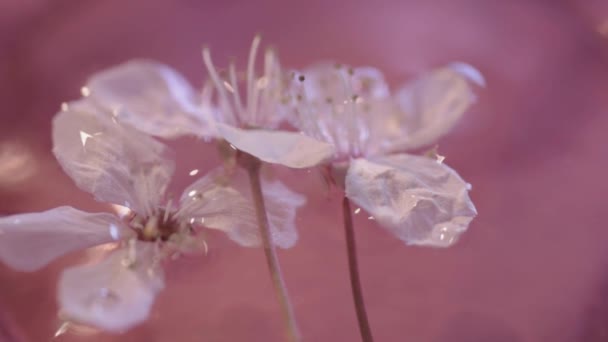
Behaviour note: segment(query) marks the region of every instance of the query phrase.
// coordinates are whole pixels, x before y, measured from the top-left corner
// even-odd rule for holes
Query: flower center
[[[190,225],[177,219],[172,212],[166,211],[165,209],[161,209],[155,214],[147,217],[136,215],[130,220],[129,225],[137,234],[137,238],[142,241],[152,242],[160,240],[161,241],[167,241],[174,234],[190,229]]]

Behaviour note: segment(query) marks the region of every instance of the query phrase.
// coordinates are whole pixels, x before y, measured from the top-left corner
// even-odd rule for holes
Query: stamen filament
[[[353,144],[355,146],[347,146],[348,150],[352,150],[357,155],[360,151],[360,147],[358,143],[358,138],[356,133],[357,129],[356,125],[357,111],[355,100],[352,100],[351,96],[355,94],[354,93],[351,84],[342,70],[336,70],[340,76],[340,78],[342,81],[347,98],[345,100],[344,106],[351,104],[352,108],[352,113],[351,117],[344,117],[341,121],[347,125],[347,131],[348,139],[346,139],[349,144]],[[348,113],[345,109],[343,112],[343,116]]]
[[[234,91],[233,90],[234,101],[236,105],[236,107],[240,117],[243,118],[244,116],[244,111],[239,91],[238,85],[238,81],[237,77],[236,70],[234,63],[231,63],[229,67],[229,76],[231,85]]]
[[[204,63],[208,70],[211,79],[214,84],[219,96],[219,100],[224,111],[224,114],[229,115],[236,124],[240,123],[239,122],[239,118],[235,114],[231,106],[226,90],[212,61],[209,48],[205,47],[202,52],[203,59]]]
[[[250,117],[251,122],[255,122],[257,114],[256,112],[257,108],[254,108],[254,105],[257,100],[257,87],[255,87],[255,61],[257,53],[258,48],[261,40],[261,36],[259,34],[254,37],[249,55],[247,69],[247,110]]]
[[[169,216],[172,204],[172,199],[170,199],[167,204],[166,208],[165,209],[163,220],[163,223],[167,223]]]

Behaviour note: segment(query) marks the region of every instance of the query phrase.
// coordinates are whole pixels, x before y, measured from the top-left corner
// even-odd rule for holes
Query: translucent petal
[[[293,247],[297,241],[298,237],[296,226],[296,210],[306,204],[306,199],[304,196],[292,191],[280,181],[264,181],[263,179],[262,183],[265,205],[268,215],[272,237],[275,244],[280,247],[285,248]]]
[[[187,188],[180,199],[181,203],[180,216],[185,220],[200,224],[206,227],[223,231],[234,241],[243,246],[259,246],[259,234],[256,224],[254,205],[241,193],[230,186],[230,180],[223,169],[218,168],[199,179]]]
[[[381,72],[376,69],[369,67],[352,68],[333,64],[325,63],[308,68],[301,72],[296,72],[296,78],[291,84],[288,91],[292,100],[293,110],[289,120],[294,126],[312,137],[328,142],[334,146],[339,157],[346,157],[364,154],[366,150],[376,122],[391,112],[378,107],[377,103],[385,102],[390,103],[390,95],[388,87]]]
[[[169,138],[191,134],[202,136],[209,136],[213,130],[209,123],[210,108],[205,110],[198,95],[185,78],[175,70],[166,65],[148,60],[133,60],[99,72],[91,77],[87,83],[89,97],[100,105],[105,106],[115,115],[116,119],[149,134]]]
[[[182,215],[186,218],[192,218],[196,221],[200,221],[204,226],[226,232],[232,240],[244,246],[252,247],[261,245],[261,240],[247,175],[241,168],[228,175],[222,169],[217,169],[188,187],[182,197]],[[262,180],[262,187],[273,240],[276,245],[283,248],[289,248],[294,245],[298,237],[295,223],[296,209],[304,205],[306,201],[304,197],[290,190],[280,182]]]
[[[164,288],[163,274],[158,264],[153,243],[145,242],[136,242],[132,251],[127,247],[121,248],[111,253],[104,259],[96,264],[86,264],[67,269],[62,273],[58,287],[58,300],[62,314],[71,320],[94,326],[101,329],[114,332],[121,332],[145,321],[148,317],[157,293]]]
[[[273,131],[253,129],[249,130],[241,129],[222,124],[218,124],[218,130],[220,135],[227,141],[238,149],[248,153],[266,162],[274,164],[278,164],[293,168],[306,168],[316,166],[331,157],[334,152],[333,146],[327,143],[317,140],[296,132]]]
[[[67,206],[63,206],[43,212],[14,215],[0,218],[0,260],[12,268],[22,271],[34,271],[43,267],[58,257],[73,251],[83,249],[122,238],[130,232],[123,227],[117,216],[107,213],[87,213]]]
[[[384,140],[383,150],[401,150],[418,148],[430,144],[448,132],[467,109],[476,100],[469,82],[483,82],[483,78],[479,72],[471,66],[463,63],[454,63],[449,66],[436,70],[405,86],[395,95],[395,102],[398,107],[391,118],[386,123],[386,131],[384,135],[378,133],[378,138]]]
[[[55,117],[53,124],[53,151],[64,170],[80,188],[93,194],[100,201],[123,205],[143,215],[147,213],[160,202],[174,169],[173,163],[164,157],[168,152],[168,148],[159,142],[129,127],[115,122],[109,114],[97,108],[85,99],[70,104]]]
[[[390,95],[388,86],[381,71],[372,67],[361,67],[353,68],[343,65],[328,62],[316,64],[296,74],[303,76],[303,80],[297,79],[304,86],[307,99],[315,101],[326,102],[327,98],[337,101],[350,99],[354,95],[360,96],[366,98],[382,98]]]
[[[476,210],[468,195],[469,185],[451,168],[431,158],[403,154],[365,160],[361,159],[352,160],[346,178],[346,196],[371,214],[379,223],[408,244],[444,247],[453,244],[461,233],[465,231],[476,214]]]

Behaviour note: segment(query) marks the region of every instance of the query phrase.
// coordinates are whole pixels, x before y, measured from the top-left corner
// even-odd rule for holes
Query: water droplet
[[[108,309],[111,307],[116,305],[120,300],[120,296],[114,291],[106,287],[102,287],[92,294],[90,296],[87,301],[89,306],[92,307],[102,309],[100,310]]]
[[[237,148],[232,144],[230,144],[230,146],[233,150],[237,150]]]
[[[369,215],[368,220],[375,220],[374,216],[370,216]]]
[[[466,189],[470,191],[471,189],[472,191],[472,184],[468,183],[467,182],[465,186],[466,188]]]
[[[119,230],[117,226],[113,224],[111,224],[109,228],[110,232],[110,234],[113,240],[118,240],[120,239],[120,235]]]
[[[80,137],[82,144],[82,145],[84,148],[88,139],[93,137],[93,135],[91,135],[83,131],[80,131]]]
[[[91,94],[91,92],[89,88],[85,86],[81,88],[81,92],[82,96],[87,97]]]
[[[442,164],[445,159],[445,156],[440,155],[436,153],[435,155],[437,163]]]
[[[189,174],[190,176],[194,176],[198,174],[199,172],[199,170],[198,169],[194,169],[190,171]]]
[[[61,110],[64,111],[64,112],[69,110],[69,106],[68,103],[65,102],[61,104]]]
[[[66,333],[70,328],[70,322],[63,322],[55,333],[54,336],[54,338],[56,338]]]
[[[361,212],[361,208],[357,208],[354,210],[354,214],[359,214]]]
[[[197,191],[195,190],[191,190],[188,194],[189,197],[194,197],[197,193]]]

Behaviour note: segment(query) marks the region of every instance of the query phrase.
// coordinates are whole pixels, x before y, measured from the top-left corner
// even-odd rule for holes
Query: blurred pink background
[[[349,64],[379,66],[394,84],[436,66],[458,59],[476,65],[486,76],[487,88],[479,92],[479,102],[450,135],[440,141],[440,153],[473,187],[472,196],[480,214],[458,244],[449,250],[407,247],[360,214],[356,219],[362,278],[369,316],[377,342],[465,342],[608,341],[608,230],[606,226],[608,157],[606,134],[608,127],[608,3],[604,1],[486,1],[482,0],[424,1],[320,1],[298,2],[232,0],[214,3],[191,0],[105,1],[74,1],[2,0],[0,8],[0,215],[43,210],[65,204],[88,210],[110,210],[76,188],[51,155],[50,123],[61,102],[76,98],[83,82],[92,72],[134,57],[154,58],[174,66],[198,85],[205,74],[200,56],[201,44],[209,44],[217,60],[224,63],[232,55],[243,63],[253,34],[262,31],[265,43],[278,47],[284,64],[300,68],[319,59],[336,59]],[[149,321],[121,336],[97,333],[67,333],[56,341],[281,341],[281,321],[261,250],[241,248],[214,234],[210,242],[211,252],[207,257],[179,259],[168,268],[167,289],[159,296]],[[305,341],[359,341],[348,279],[339,198],[327,195],[314,173],[274,170],[294,188],[310,197],[299,219],[300,243],[293,249],[279,252]],[[61,268],[81,262],[83,255],[71,255],[34,274],[18,273],[0,265],[0,341],[50,341],[59,324],[56,314],[55,283]],[[186,138],[176,143],[180,165],[177,187],[188,184],[187,170],[194,168],[210,169],[217,160],[214,150]]]

